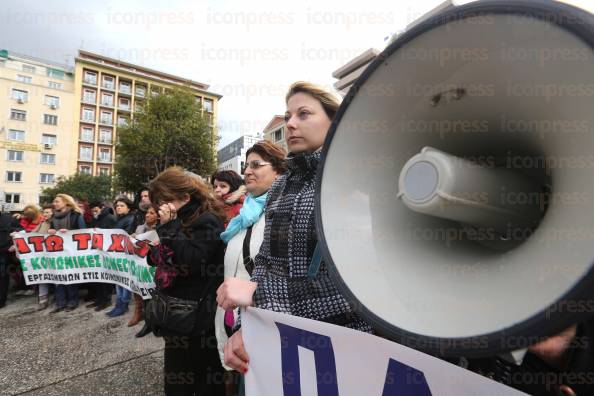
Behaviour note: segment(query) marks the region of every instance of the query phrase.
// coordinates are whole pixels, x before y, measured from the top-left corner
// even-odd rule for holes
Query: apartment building
[[[288,147],[285,140],[285,134],[286,124],[283,115],[275,115],[264,129],[263,134],[265,140],[268,140],[281,146],[288,152]]]
[[[250,148],[256,143],[261,140],[261,136],[252,136],[244,135],[219,150],[217,155],[218,161],[218,170],[232,170],[242,175],[242,170],[245,164],[246,152]]]
[[[196,104],[201,110],[211,126],[213,143],[213,159],[216,154],[216,128],[218,101],[222,96],[208,91],[208,85],[128,63],[86,51],[80,50],[75,60],[75,68],[74,95],[75,99],[74,112],[77,138],[72,145],[72,155],[75,159],[71,165],[74,171],[96,175],[112,173],[115,156],[115,142],[117,138],[117,129],[130,121],[149,95],[156,95],[178,87],[190,88],[196,98]]]
[[[28,203],[39,203],[39,198],[42,188],[54,185],[55,180],[60,176],[73,174],[71,153],[74,125],[72,110],[74,105],[74,80],[73,69],[67,66],[0,49],[0,165],[0,201],[8,204],[10,210],[21,210]]]

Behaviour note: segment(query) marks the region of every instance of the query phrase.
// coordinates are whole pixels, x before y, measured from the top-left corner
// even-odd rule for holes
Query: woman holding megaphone
[[[237,307],[253,306],[335,324],[371,333],[371,327],[354,312],[329,275],[324,262],[313,273],[310,267],[316,249],[317,237],[315,227],[315,183],[317,168],[321,158],[321,149],[332,120],[338,109],[340,102],[334,95],[320,87],[306,82],[296,82],[290,88],[286,96],[286,140],[290,153],[287,159],[288,172],[278,178],[269,191],[266,206],[264,239],[259,252],[254,261],[254,270],[250,281],[234,278],[227,278],[217,291],[217,303],[224,309],[233,309]],[[242,334],[240,330],[231,336],[224,349],[226,365],[244,373],[248,371],[248,357],[243,345]]]

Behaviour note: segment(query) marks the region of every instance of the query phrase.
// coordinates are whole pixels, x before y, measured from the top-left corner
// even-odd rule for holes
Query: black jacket
[[[135,230],[133,227],[134,217],[133,212],[129,212],[129,213],[123,216],[117,218],[117,222],[113,228],[116,229],[121,229],[125,231],[129,234],[133,234]]]
[[[8,213],[0,213],[0,253],[6,253],[8,248],[12,245],[12,239],[10,236],[11,233],[23,230],[18,220],[13,217]]]
[[[111,229],[115,227],[117,221],[116,217],[113,213],[112,209],[108,207],[103,207],[98,217],[93,219],[92,226],[96,228]]]
[[[157,227],[161,245],[173,253],[172,262],[173,269],[176,273],[172,286],[161,290],[166,294],[173,297],[197,301],[204,298],[200,311],[198,328],[205,331],[214,331],[214,317],[216,310],[216,290],[223,281],[224,267],[224,244],[220,238],[220,234],[224,229],[223,221],[211,213],[204,213],[196,218],[188,227],[182,227],[183,220],[189,218],[198,207],[190,202],[178,211],[178,218]]]

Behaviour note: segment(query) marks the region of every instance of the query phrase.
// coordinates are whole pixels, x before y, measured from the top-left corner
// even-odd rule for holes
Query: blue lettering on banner
[[[431,392],[423,372],[420,371],[405,364],[390,358],[389,362],[382,396],[432,396]]]
[[[299,359],[298,350],[298,346],[309,349],[314,352],[314,358],[316,371],[317,391],[318,395],[329,396],[338,396],[337,376],[334,353],[330,337],[300,329],[280,323],[275,322],[280,334],[281,342],[282,371],[283,379],[283,396],[301,396]]]

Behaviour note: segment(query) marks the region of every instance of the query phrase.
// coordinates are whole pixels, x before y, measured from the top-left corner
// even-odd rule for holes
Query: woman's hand
[[[167,203],[160,206],[158,211],[159,215],[160,223],[164,224],[176,218],[176,211],[175,206],[171,203]]]
[[[234,277],[230,277],[225,280],[217,290],[217,302],[219,306],[225,310],[234,309],[238,307],[244,307],[252,305],[252,298],[258,283]]]
[[[248,368],[249,358],[246,351],[243,343],[242,332],[243,331],[239,330],[229,338],[227,342],[224,347],[224,361],[226,365],[234,369],[243,374],[247,372]]]

